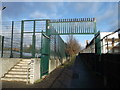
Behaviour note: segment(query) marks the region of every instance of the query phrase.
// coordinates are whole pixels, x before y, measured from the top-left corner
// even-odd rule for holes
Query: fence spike
[[[80,18],[80,21],[82,21],[82,18]]]
[[[90,17],[89,20],[90,22]]]
[[[86,21],[86,18],[84,18],[84,21]]]
[[[83,21],[85,21],[85,18],[83,18]]]
[[[66,20],[69,21],[69,19]]]
[[[75,18],[75,21],[77,21],[77,18]]]
[[[87,18],[87,21],[89,21],[89,18]]]

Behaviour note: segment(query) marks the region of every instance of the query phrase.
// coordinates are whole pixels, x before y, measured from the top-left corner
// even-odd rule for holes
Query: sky
[[[53,19],[71,18],[96,18],[97,28],[98,32],[100,30],[102,32],[115,31],[118,27],[118,2],[3,2],[2,5],[7,7],[2,13],[2,20],[5,21],[20,21],[26,19]],[[83,47],[85,44],[85,40],[91,40],[93,37],[93,35],[74,35],[76,38],[82,45]],[[61,37],[66,41],[67,39],[66,35]]]

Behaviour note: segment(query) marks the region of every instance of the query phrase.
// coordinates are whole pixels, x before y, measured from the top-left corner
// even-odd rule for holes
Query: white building
[[[103,38],[107,35],[113,33],[111,32],[101,32],[100,35],[100,39],[104,38],[103,41],[101,43],[102,48],[101,49],[102,53],[107,53],[108,52],[109,53],[111,51],[112,47],[112,39],[114,39],[114,47],[115,46],[119,45],[118,44],[118,42],[115,42],[116,39],[118,39],[118,32],[117,32],[113,34],[108,36],[109,37]],[[108,42],[108,46],[107,45]],[[108,48],[108,51],[107,49]]]
[[[119,52],[119,39],[118,32],[114,33],[115,34],[111,34],[112,32],[100,32],[99,35],[99,40],[101,40],[99,44],[100,44],[100,47],[97,46],[98,49],[99,47],[100,52],[103,53],[113,53],[114,50],[114,53],[117,52],[115,53]],[[87,43],[89,44],[85,46],[87,47],[80,52],[82,53],[95,53],[95,38],[94,38],[89,42],[91,43]],[[99,43],[97,42],[96,42],[97,44]],[[114,44],[114,49],[113,47]],[[110,33],[111,35],[109,35]]]

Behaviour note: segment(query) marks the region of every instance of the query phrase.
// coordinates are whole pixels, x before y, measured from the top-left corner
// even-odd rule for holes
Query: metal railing
[[[87,51],[92,52],[95,51],[95,49],[100,49],[102,52],[103,48],[105,48],[105,50],[108,50],[105,53],[115,53],[114,51],[114,49],[117,45],[118,49],[117,48],[118,52],[116,52],[116,53],[120,53],[120,40],[119,37],[118,38],[109,38],[109,36],[110,36],[116,33],[119,33],[120,29],[117,30],[111,33],[106,35],[106,36],[105,36],[97,42],[95,41],[96,39],[99,35],[97,35],[94,37],[94,39],[93,39],[94,42],[92,44],[87,45],[87,47],[83,51],[80,51],[84,53],[84,52],[87,52],[88,53]],[[98,43],[100,43],[100,46],[96,48],[95,48],[95,45],[97,45]],[[105,43],[103,43],[103,40]],[[110,45],[112,46],[110,47]],[[101,44],[103,44],[101,45]],[[92,46],[94,46],[92,47]],[[110,42],[111,42],[111,43]],[[95,53],[95,52],[94,53]],[[102,53],[103,53],[103,52]]]
[[[106,53],[114,53],[113,50],[114,51],[114,47],[118,45],[118,47],[120,47],[119,43],[120,45],[120,41],[119,37],[117,38],[110,38],[108,37],[116,33],[119,33],[120,29],[117,30],[105,36],[101,39],[99,40],[101,41],[95,43],[103,43],[104,39],[106,43],[100,46],[99,49],[103,48],[104,47],[108,50],[107,51]],[[111,44],[111,48],[109,50],[109,48]],[[111,43],[108,42],[112,41],[111,42]],[[112,52],[110,52],[111,50],[112,50]],[[117,52],[120,53],[120,51]],[[117,41],[116,42],[116,40],[117,40]],[[116,44],[116,45],[115,46],[115,44]],[[105,47],[105,46],[106,46],[107,47]],[[119,51],[119,48],[118,49]]]

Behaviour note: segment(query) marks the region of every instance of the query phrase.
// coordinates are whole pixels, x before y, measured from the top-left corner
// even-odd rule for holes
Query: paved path
[[[4,81],[2,85],[3,88],[90,88],[103,87],[103,84],[101,82],[101,78],[98,77],[93,74],[84,64],[79,57],[76,57],[76,59],[74,65],[69,67],[60,67],[56,69],[42,81],[39,83],[31,85],[32,84],[28,85],[24,84],[26,83],[20,82],[6,82]]]
[[[98,88],[103,87],[102,79],[98,76],[94,75],[87,67],[81,60],[80,57],[78,57],[77,55],[76,60],[73,67],[73,75],[70,87],[73,88]]]

